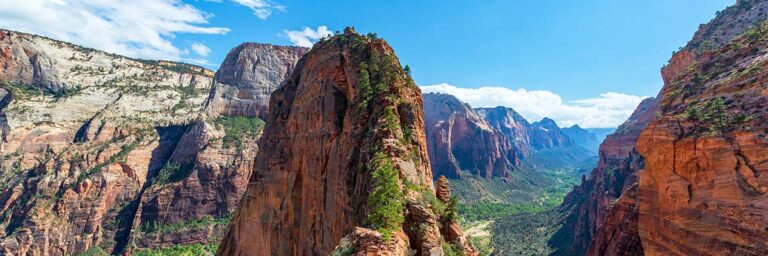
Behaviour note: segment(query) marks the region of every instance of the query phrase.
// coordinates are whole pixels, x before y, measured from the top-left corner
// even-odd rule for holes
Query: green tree
[[[404,212],[403,193],[398,182],[399,178],[399,173],[384,153],[376,153],[369,165],[369,169],[373,169],[372,175],[374,179],[373,189],[368,199],[368,204],[371,210],[367,219],[367,223],[381,233],[386,241],[390,239],[393,233],[398,229],[404,221]]]

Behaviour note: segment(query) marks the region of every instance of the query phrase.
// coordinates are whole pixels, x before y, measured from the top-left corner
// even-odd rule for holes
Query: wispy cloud
[[[327,26],[320,26],[314,30],[312,28],[306,27],[302,30],[298,31],[294,31],[284,30],[283,35],[287,37],[295,46],[307,47],[311,47],[316,41],[324,37],[326,37],[332,34]]]
[[[273,10],[281,11],[285,11],[285,7],[281,5],[271,1],[263,0],[230,0],[237,4],[242,5],[249,8],[253,11],[255,15],[261,19],[267,19],[273,12]]]
[[[0,27],[49,36],[58,39],[132,57],[174,60],[185,60],[190,51],[174,46],[173,39],[179,34],[185,33],[198,34],[226,34],[229,28],[206,26],[211,15],[178,0],[51,0],[49,1],[18,1],[11,4],[0,4]],[[205,56],[210,51],[207,46],[197,43],[192,50],[200,56]]]
[[[201,57],[205,57],[209,54],[211,50],[205,45],[201,43],[197,42],[190,44],[190,46],[191,50],[199,56]]]
[[[605,127],[616,127],[626,120],[644,97],[612,92],[602,93],[598,97],[564,102],[560,96],[550,91],[538,90],[528,90],[521,88],[515,90],[503,87],[462,88],[447,84],[437,84],[439,85],[421,86],[423,92],[437,92],[450,94],[475,107],[485,107],[506,106],[514,109],[530,121],[537,121],[545,117],[553,118],[559,125],[564,127],[576,124],[586,128]]]

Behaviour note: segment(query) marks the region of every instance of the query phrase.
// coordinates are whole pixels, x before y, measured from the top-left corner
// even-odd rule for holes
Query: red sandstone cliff
[[[440,255],[445,252],[442,240],[470,255],[474,254],[471,246],[456,235],[458,229],[441,230],[439,223],[447,219],[421,198],[434,194],[425,137],[421,93],[399,63],[390,46],[384,40],[358,35],[349,27],[344,33],[318,43],[299,63],[294,73],[285,84],[272,94],[269,115],[251,180],[228,232],[219,248],[218,255],[328,255],[334,250],[351,250],[359,255],[407,255],[410,249],[420,255]],[[372,227],[369,215],[380,211],[370,197],[372,192],[382,188],[381,177],[375,179],[371,174],[391,168],[396,171],[396,190],[403,192],[403,198],[388,198],[392,206],[404,204],[403,223],[380,223],[380,227]],[[380,229],[394,224],[393,234],[388,240],[369,228]],[[457,225],[443,222],[443,227]]]
[[[768,146],[766,124],[768,96],[765,85],[768,29],[768,23],[758,21],[765,19],[768,1],[748,1],[744,0],[727,9],[707,25],[703,26],[689,46],[676,54],[664,70],[665,84],[661,93],[660,117],[645,129],[638,140],[637,148],[645,158],[645,167],[640,173],[640,203],[639,232],[646,255],[768,255],[768,201],[766,195],[768,191]]]
[[[658,108],[658,100],[651,98],[643,101],[625,123],[620,126],[613,134],[609,135],[600,146],[598,166],[591,172],[589,179],[586,179],[570,193],[566,197],[560,210],[567,212],[563,226],[551,241],[558,249],[557,253],[563,255],[578,254],[601,255],[624,255],[641,254],[642,250],[637,233],[637,210],[636,201],[637,171],[642,168],[643,158],[635,149],[635,145],[642,130],[655,118],[654,114]]]
[[[640,253],[648,255],[764,255],[768,253],[766,218],[766,181],[763,174],[768,170],[765,159],[767,148],[765,122],[756,121],[765,119],[766,89],[762,82],[764,75],[765,42],[768,37],[768,24],[764,23],[768,1],[744,0],[718,14],[712,22],[701,26],[691,42],[674,56],[661,72],[666,84],[660,93],[657,113],[638,120],[630,131],[620,128],[601,145],[601,160],[591,177],[567,197],[562,208],[570,210],[564,226],[553,240],[573,238],[571,246],[561,246],[559,253],[581,253],[584,249],[588,255],[630,255]],[[619,161],[605,161],[613,158]]]

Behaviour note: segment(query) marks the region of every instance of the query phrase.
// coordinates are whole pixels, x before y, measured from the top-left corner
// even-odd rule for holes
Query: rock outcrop
[[[765,109],[768,98],[765,87],[768,29],[766,8],[768,1],[752,1],[742,0],[722,12],[710,23],[701,27],[691,43],[675,55],[663,71],[665,83],[661,93],[660,117],[645,129],[638,140],[637,149],[645,158],[645,168],[639,172],[640,184],[639,232],[646,255],[768,255],[768,199],[765,194],[768,190],[768,148],[766,119],[768,114]]]
[[[299,60],[309,49],[301,47],[274,46],[268,44],[244,43],[231,50],[216,73],[215,78],[217,83],[214,87],[211,99],[207,107],[212,112],[224,114],[230,116],[238,116],[266,118],[270,95],[289,76]]]
[[[218,103],[240,101],[227,99],[235,94],[212,93],[239,86],[254,90],[258,86],[241,83],[232,86],[215,80],[213,72],[203,68],[174,62],[137,60],[24,33],[0,30],[0,166],[0,228],[0,254],[62,255],[79,253],[87,250],[117,253],[181,244],[218,242],[245,188],[252,169],[263,122],[256,117],[262,112],[234,111]],[[298,48],[258,45],[239,50],[238,54],[291,63],[303,53]],[[283,76],[292,68],[280,66],[274,73],[259,62],[247,76],[254,81],[271,81],[260,85],[276,87],[274,75]],[[271,49],[269,53],[248,54],[243,51],[260,51],[259,47]],[[295,53],[297,56],[284,56],[277,52]]]
[[[541,120],[531,124],[532,130],[530,139],[532,148],[539,150],[569,147],[575,147],[576,143],[569,137],[565,135],[557,125],[555,121],[549,118],[544,118]]]
[[[625,255],[642,254],[642,249],[637,232],[638,203],[637,196],[637,173],[643,166],[643,158],[637,151],[635,146],[642,130],[655,118],[655,113],[658,109],[658,100],[650,98],[642,101],[627,121],[620,126],[613,134],[609,135],[600,146],[598,166],[591,172],[589,179],[583,179],[582,183],[566,196],[560,210],[566,214],[563,225],[550,242],[557,250],[556,255]]]
[[[361,36],[348,27],[344,33],[319,42],[302,58],[288,81],[272,94],[268,118],[253,174],[228,232],[219,248],[218,255],[328,255],[334,250],[361,255],[407,255],[410,250],[419,255],[441,255],[445,248],[457,248],[467,255],[476,255],[470,244],[453,244],[441,234],[438,223],[447,217],[421,197],[435,196],[426,145],[420,91],[400,65],[390,46],[384,41],[371,36]]]
[[[516,156],[516,150],[501,132],[491,127],[484,118],[479,115],[468,105],[460,101],[452,95],[429,93],[424,95],[424,111],[429,157],[432,164],[432,171],[436,176],[443,175],[449,178],[456,179],[460,178],[463,171],[485,178],[500,177],[507,177],[510,171],[520,165],[520,160]]]
[[[591,177],[566,198],[563,208],[570,210],[564,226],[552,240],[573,245],[561,247],[560,254],[585,253],[594,255],[768,255],[768,206],[766,196],[768,185],[765,174],[768,170],[768,145],[766,123],[762,122],[768,115],[764,107],[768,101],[765,84],[768,31],[767,13],[768,1],[743,0],[723,11],[710,23],[702,26],[688,45],[675,54],[662,71],[665,84],[660,93],[654,113],[631,118],[601,145],[601,160]]]
[[[532,131],[530,123],[513,109],[500,106],[493,108],[477,108],[476,111],[493,127],[502,133],[505,137],[517,150],[517,157],[520,158],[531,155],[536,149],[534,150],[531,135]]]
[[[160,186],[154,186],[143,194],[140,209],[137,213],[135,222],[147,232],[136,232],[131,243],[140,248],[164,247],[195,242],[218,243],[247,186],[248,180],[253,169],[258,148],[258,142],[264,122],[260,119],[267,114],[269,96],[292,71],[298,60],[307,52],[307,48],[279,46],[264,44],[246,43],[232,49],[214,78],[214,83],[202,114],[184,133],[169,160],[172,168],[178,167],[182,173],[189,173],[188,177]],[[203,228],[189,232],[164,231],[164,227],[201,221],[213,223]]]

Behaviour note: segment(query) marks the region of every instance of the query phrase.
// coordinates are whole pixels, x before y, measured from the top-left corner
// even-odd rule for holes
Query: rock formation
[[[432,172],[436,175],[443,175],[449,178],[456,179],[460,178],[462,171],[485,178],[498,177],[507,177],[509,171],[520,165],[520,161],[516,156],[516,150],[508,141],[502,133],[494,129],[468,105],[460,101],[452,95],[429,93],[424,95],[424,110],[429,156],[432,167]]]
[[[765,85],[768,30],[767,14],[768,1],[754,1],[742,0],[722,12],[710,23],[701,27],[690,44],[677,53],[663,70],[665,84],[661,91],[660,117],[645,129],[638,140],[637,149],[645,158],[645,168],[639,172],[640,184],[640,202],[639,231],[645,253],[651,255],[768,255],[768,199],[765,194],[768,190],[768,144],[765,106],[768,102]]]
[[[623,255],[642,254],[642,250],[637,233],[637,218],[638,214],[637,195],[637,172],[642,168],[643,158],[634,148],[641,131],[655,118],[654,114],[658,109],[658,101],[653,98],[643,100],[629,119],[612,134],[608,136],[600,146],[598,166],[592,170],[589,179],[584,179],[582,183],[567,195],[561,208],[566,214],[565,221],[562,227],[550,242],[558,249],[557,255],[581,255],[587,252],[591,255]]]
[[[532,148],[539,150],[548,149],[567,147],[575,147],[576,143],[569,137],[564,134],[557,125],[555,121],[549,118],[544,118],[541,120],[531,124],[532,130],[530,139]]]
[[[718,14],[714,20],[702,26],[688,45],[675,54],[662,71],[665,84],[661,91],[653,114],[635,115],[601,145],[601,160],[591,177],[566,198],[562,208],[570,211],[564,226],[552,240],[567,245],[558,247],[561,254],[584,253],[596,255],[768,255],[768,206],[766,196],[768,185],[765,174],[768,169],[768,143],[766,139],[765,108],[768,98],[764,86],[767,50],[765,43],[768,38],[767,1],[742,0]]]
[[[227,84],[215,80],[213,72],[203,68],[174,62],[135,60],[29,34],[0,30],[0,172],[0,228],[0,254],[64,255],[93,250],[117,253],[145,248],[153,248],[179,244],[217,242],[246,187],[257,149],[255,142],[260,134],[259,110],[221,106],[234,105],[236,93],[219,93],[242,87],[253,90],[259,87],[245,83]],[[276,88],[279,77],[286,77],[291,64],[304,53],[298,48],[261,45],[249,46],[237,51],[238,55],[255,57],[288,63],[273,70],[261,67],[265,62],[240,58],[241,63],[260,63],[252,66],[253,73],[240,75],[267,87]]]
[[[505,137],[517,150],[517,157],[520,158],[533,154],[534,150],[531,135],[532,131],[530,123],[513,109],[499,106],[494,108],[477,108],[476,111],[493,127],[502,133]]]
[[[433,173],[453,179],[460,179],[463,173],[483,178],[508,177],[510,171],[523,168],[535,169],[567,166],[594,157],[594,153],[578,145],[560,129],[554,121],[548,118],[532,124],[512,109],[504,107],[486,108],[474,108],[450,95],[435,93],[424,94],[424,109],[428,148]]]
[[[334,250],[356,255],[407,255],[412,250],[418,255],[442,255],[446,248],[455,248],[470,256],[476,254],[469,243],[456,243],[448,233],[441,232],[439,222],[450,220],[450,215],[437,211],[436,202],[425,199],[435,196],[426,145],[421,94],[411,78],[401,67],[391,47],[384,41],[373,36],[361,36],[348,27],[343,33],[317,43],[309,53],[302,58],[287,82],[272,94],[268,118],[253,174],[228,232],[219,248],[218,255],[328,255]]]
[[[298,62],[299,58],[307,52],[309,48],[295,47],[275,46],[267,44],[245,43],[231,50],[216,73],[215,79],[218,84],[214,87],[212,99],[208,105],[210,111],[232,116],[258,117],[264,119],[268,110],[269,98],[272,92],[286,79]]]

